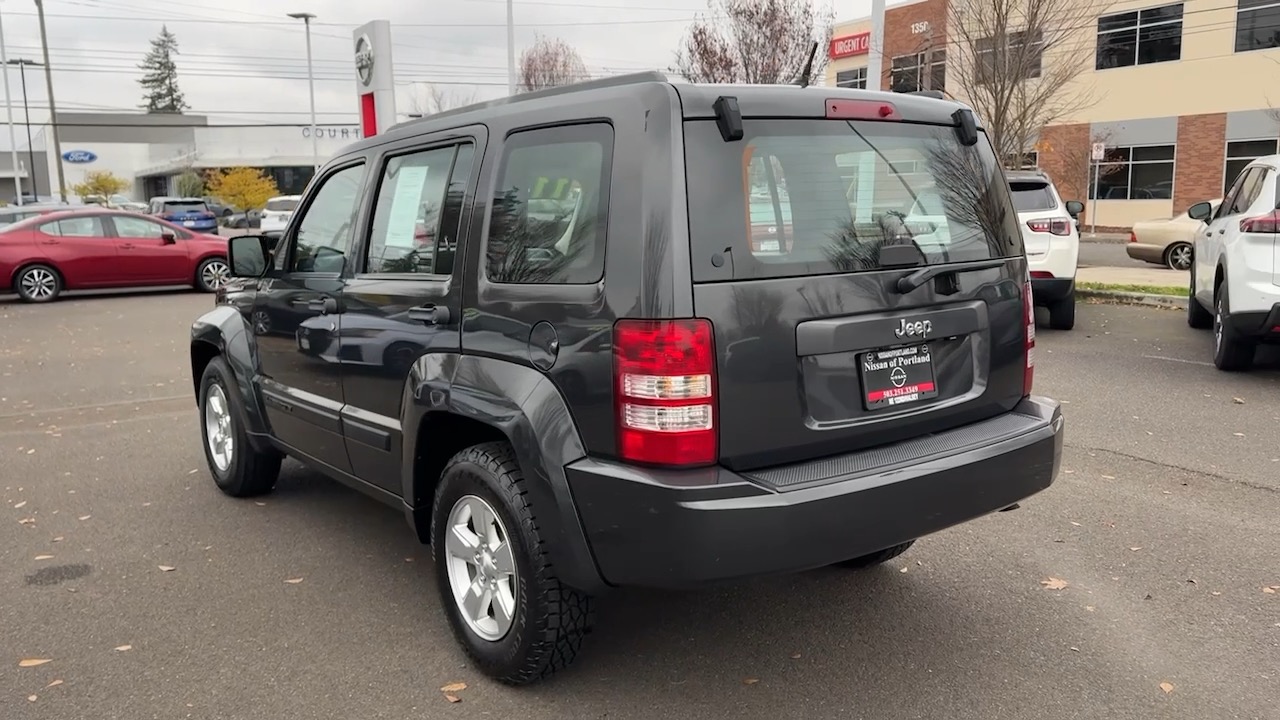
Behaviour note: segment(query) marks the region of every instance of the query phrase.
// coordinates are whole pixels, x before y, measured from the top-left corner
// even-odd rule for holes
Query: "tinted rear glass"
[[[164,212],[171,213],[207,212],[207,205],[203,202],[170,202],[166,201],[163,205]]]
[[[1037,181],[1013,181],[1010,185],[1014,206],[1018,212],[1028,212],[1054,209],[1057,205],[1052,193],[1048,184]]]
[[[299,201],[292,199],[274,199],[268,201],[266,205],[266,210],[277,212],[289,212],[295,210]]]
[[[960,145],[951,127],[887,122],[816,120],[746,120],[742,142],[724,142],[713,120],[685,122],[690,228],[696,279],[724,276],[711,265],[711,257],[731,247],[734,278],[762,278],[843,273],[877,269],[880,245],[915,241],[929,265],[1020,256],[1023,248],[1007,186],[986,137],[973,147]]]

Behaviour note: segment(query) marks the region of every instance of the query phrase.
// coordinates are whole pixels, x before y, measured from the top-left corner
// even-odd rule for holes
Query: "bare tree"
[[[817,9],[812,0],[708,0],[712,15],[697,18],[678,48],[674,70],[691,82],[768,84],[796,82],[803,69],[816,42],[820,44],[809,77],[820,77],[827,61],[826,45],[830,40],[833,14],[830,8]]]
[[[959,89],[983,121],[1000,158],[1017,157],[1029,149],[1041,129],[1071,113],[1095,104],[1099,98],[1086,84],[1073,82],[1085,71],[1086,58],[1093,58],[1094,38],[1092,30],[1106,0],[951,0],[948,4],[948,85]]]
[[[589,79],[589,75],[581,58],[576,50],[562,39],[538,36],[533,45],[523,51],[519,65],[519,92],[529,92],[564,85]]]
[[[425,83],[420,90],[416,85],[409,99],[411,115],[422,116],[429,115],[472,104],[476,102],[476,95],[475,91],[447,90],[433,84]]]

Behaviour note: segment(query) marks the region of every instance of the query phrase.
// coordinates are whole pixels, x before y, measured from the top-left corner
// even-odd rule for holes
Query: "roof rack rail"
[[[946,99],[945,94],[939,90],[919,90],[915,91],[910,91],[904,94],[916,95],[936,99]]]
[[[536,99],[589,90],[600,89],[652,82],[672,82],[666,73],[653,70],[588,80],[500,98],[459,107],[394,124],[388,131],[443,117],[447,117],[484,108],[491,108]]]

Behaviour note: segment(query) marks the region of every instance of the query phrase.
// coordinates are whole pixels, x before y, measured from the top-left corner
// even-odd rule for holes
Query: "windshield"
[[[985,136],[974,148],[961,145],[951,127],[871,121],[794,120],[746,120],[742,142],[725,143],[713,120],[685,122],[690,231],[695,247],[695,276],[706,279],[723,276],[711,267],[711,257],[732,248],[734,278],[768,278],[877,270],[880,245],[915,242],[929,265],[1017,256],[1024,251],[1004,177]]]
[[[163,205],[163,211],[167,213],[207,212],[207,205],[201,201],[166,201]]]
[[[1043,182],[1032,181],[1028,182],[1010,182],[1014,206],[1018,212],[1026,212],[1048,210],[1054,209],[1057,204],[1050,190],[1049,185]]]
[[[267,201],[266,210],[277,212],[287,212],[295,210],[299,202],[294,199],[288,199],[278,198]]]

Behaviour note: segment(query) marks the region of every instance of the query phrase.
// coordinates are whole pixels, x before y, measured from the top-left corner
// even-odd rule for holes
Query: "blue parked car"
[[[218,226],[217,218],[202,198],[154,197],[150,201],[147,213],[167,221],[195,231],[216,233]]]

